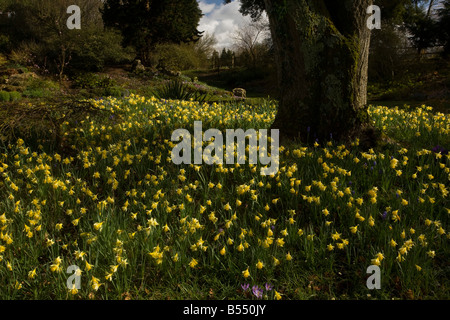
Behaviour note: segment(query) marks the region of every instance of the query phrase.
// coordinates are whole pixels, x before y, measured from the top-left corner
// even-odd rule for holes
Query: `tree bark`
[[[366,12],[368,6],[372,4],[372,0],[291,0],[287,1],[265,0],[265,7],[269,19],[277,64],[278,85],[280,93],[279,109],[272,127],[280,130],[281,138],[298,139],[311,142],[316,139],[327,140],[344,140],[356,136],[366,124],[368,119],[365,107],[367,100],[368,59],[370,39],[370,31],[365,23],[369,16]]]

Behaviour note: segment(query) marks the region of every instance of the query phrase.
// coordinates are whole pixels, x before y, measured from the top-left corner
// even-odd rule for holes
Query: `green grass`
[[[203,129],[252,128],[269,128],[277,109],[276,102],[264,100],[254,106],[244,103],[224,104],[161,100],[132,95],[126,98],[113,98],[91,101],[93,113],[76,113],[67,106],[64,112],[49,112],[46,121],[59,125],[59,143],[49,148],[49,142],[1,133],[3,137],[0,153],[0,206],[0,299],[257,299],[251,292],[252,286],[272,285],[274,289],[264,292],[263,299],[274,299],[279,293],[282,299],[449,299],[449,248],[448,223],[450,208],[448,197],[449,157],[430,151],[438,144],[448,149],[450,133],[449,116],[426,108],[404,109],[370,107],[371,119],[390,139],[377,150],[361,150],[356,140],[350,147],[331,141],[321,141],[312,147],[295,144],[283,146],[280,151],[280,170],[273,176],[260,176],[261,165],[175,165],[170,158],[172,148],[171,135],[176,128],[185,128],[192,133],[194,120],[203,120]],[[81,267],[81,290],[73,291],[66,288],[66,270],[71,264]],[[381,290],[367,290],[366,283],[368,265],[381,265]],[[243,284],[248,284],[251,290],[243,291]]]
[[[0,91],[0,101],[2,102],[6,102],[10,101],[10,93],[5,91]]]
[[[275,80],[270,77],[270,72],[266,69],[262,68],[250,69],[252,68],[237,67],[239,68],[226,69],[222,69],[218,72],[212,69],[198,70],[189,70],[183,71],[183,75],[190,77],[191,79],[198,78],[201,82],[206,83],[210,86],[224,90],[231,91],[235,88],[244,88],[247,92],[247,97],[252,98],[263,99],[270,95],[274,96],[276,94],[274,82]]]

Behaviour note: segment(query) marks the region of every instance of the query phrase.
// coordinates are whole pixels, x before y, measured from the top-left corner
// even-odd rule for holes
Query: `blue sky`
[[[204,8],[214,8],[213,5],[216,7],[220,7],[225,2],[222,0],[197,0],[203,7]]]
[[[198,1],[200,2],[209,3],[213,3],[217,5],[219,5],[223,4],[224,1],[220,0],[207,0],[203,1]]]
[[[223,48],[231,48],[233,43],[232,34],[240,27],[246,24],[250,21],[250,18],[242,16],[239,11],[240,3],[238,0],[234,0],[229,4],[225,5],[223,0],[198,0],[201,9],[204,15],[200,21],[198,31],[205,31],[205,33],[213,34],[219,43],[215,46],[219,51]]]

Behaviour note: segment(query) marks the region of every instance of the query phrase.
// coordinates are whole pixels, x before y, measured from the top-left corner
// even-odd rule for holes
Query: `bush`
[[[200,58],[192,45],[182,44],[184,45],[170,44],[162,44],[157,46],[155,51],[152,57],[152,64],[168,70],[174,70],[179,71],[183,70],[196,69],[200,66],[201,62]]]
[[[64,134],[63,123],[67,121],[68,123],[73,124],[79,123],[88,116],[95,121],[101,122],[109,118],[111,112],[107,110],[102,110],[96,107],[93,103],[89,101],[70,98],[66,100],[57,98],[50,103],[30,103],[15,102],[7,104],[0,110],[0,144],[5,143],[14,143],[18,137],[24,140],[27,144],[36,148],[40,145],[46,150],[59,149],[59,152],[72,152],[69,146],[63,142],[71,137]],[[115,112],[114,115],[118,121],[121,117],[120,113]]]
[[[44,98],[42,97],[49,95],[47,94],[49,93],[42,89],[28,89],[23,92],[23,96],[30,98]]]
[[[43,61],[39,61],[39,57],[46,57],[47,53],[43,44],[39,44],[33,41],[26,41],[28,42],[23,42],[19,45],[15,46],[9,55],[9,59],[14,63],[23,66],[40,65],[44,65]]]
[[[103,76],[105,77],[99,77],[99,79],[97,82],[97,86],[101,88],[111,88],[116,86],[117,84],[115,80],[107,76]]]
[[[55,91],[59,89],[59,85],[58,83],[51,80],[39,77],[35,77],[37,78],[29,78],[26,83],[26,89],[29,90],[44,90]]]
[[[66,25],[68,1],[20,1],[0,0],[1,10],[15,12],[14,18],[1,22],[0,41],[0,52],[9,53],[12,61],[24,65],[29,65],[48,73],[57,74],[63,73],[68,74],[77,70],[96,72],[101,70],[108,63],[121,63],[132,59],[132,51],[121,46],[122,38],[119,31],[112,29],[105,29],[99,9],[104,5],[99,0],[84,0],[82,8],[83,14],[83,31],[68,30]],[[60,60],[63,54],[71,59]]]
[[[125,62],[127,62],[133,58],[132,52],[128,49],[122,47],[120,43],[122,39],[119,32],[112,30],[101,30],[101,32],[93,26],[84,31],[77,40],[77,44],[74,48],[72,55],[72,58],[68,66],[68,73],[75,72],[79,70],[90,72],[96,72],[101,71],[106,64],[115,64]]]
[[[166,83],[163,87],[155,89],[153,93],[155,97],[161,99],[184,100],[188,101],[192,99],[196,101],[203,102],[207,99],[207,94],[198,92],[198,91],[192,89],[188,83],[183,82],[179,80],[171,80]]]
[[[16,101],[21,99],[22,95],[20,92],[19,92],[14,91],[9,93],[10,95],[10,100],[12,101]]]
[[[107,76],[100,76],[94,73],[83,73],[74,77],[73,82],[73,86],[76,88],[85,89],[106,88],[110,88],[116,86],[116,84],[115,80]]]
[[[7,62],[8,62],[6,57],[4,55],[0,54],[0,67],[1,67],[7,64]],[[0,41],[0,48],[1,46],[1,39]]]
[[[73,82],[73,87],[80,89],[80,93],[85,96],[91,97],[96,96],[108,96],[119,97],[123,96],[123,89],[119,86],[118,86],[116,81],[108,76],[100,76],[96,74],[92,73],[84,73],[78,75],[74,77]]]
[[[77,75],[73,77],[73,86],[74,88],[87,89],[91,89],[97,87],[97,83],[98,79],[97,80],[97,75],[93,73],[83,73]]]
[[[123,92],[122,88],[115,86],[111,87],[105,88],[103,90],[103,94],[104,96],[121,97],[123,96]]]
[[[10,101],[10,93],[5,91],[0,91],[0,101],[5,102],[6,102]]]

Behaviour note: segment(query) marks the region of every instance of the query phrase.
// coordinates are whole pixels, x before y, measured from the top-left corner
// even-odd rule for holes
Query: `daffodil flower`
[[[274,296],[276,300],[281,300],[282,298],[280,293],[275,290],[274,291]]]
[[[28,272],[28,278],[30,279],[34,279],[36,275],[36,268],[34,269],[33,270]]]
[[[265,266],[264,265],[259,259],[258,262],[256,265],[257,269],[261,269]]]

